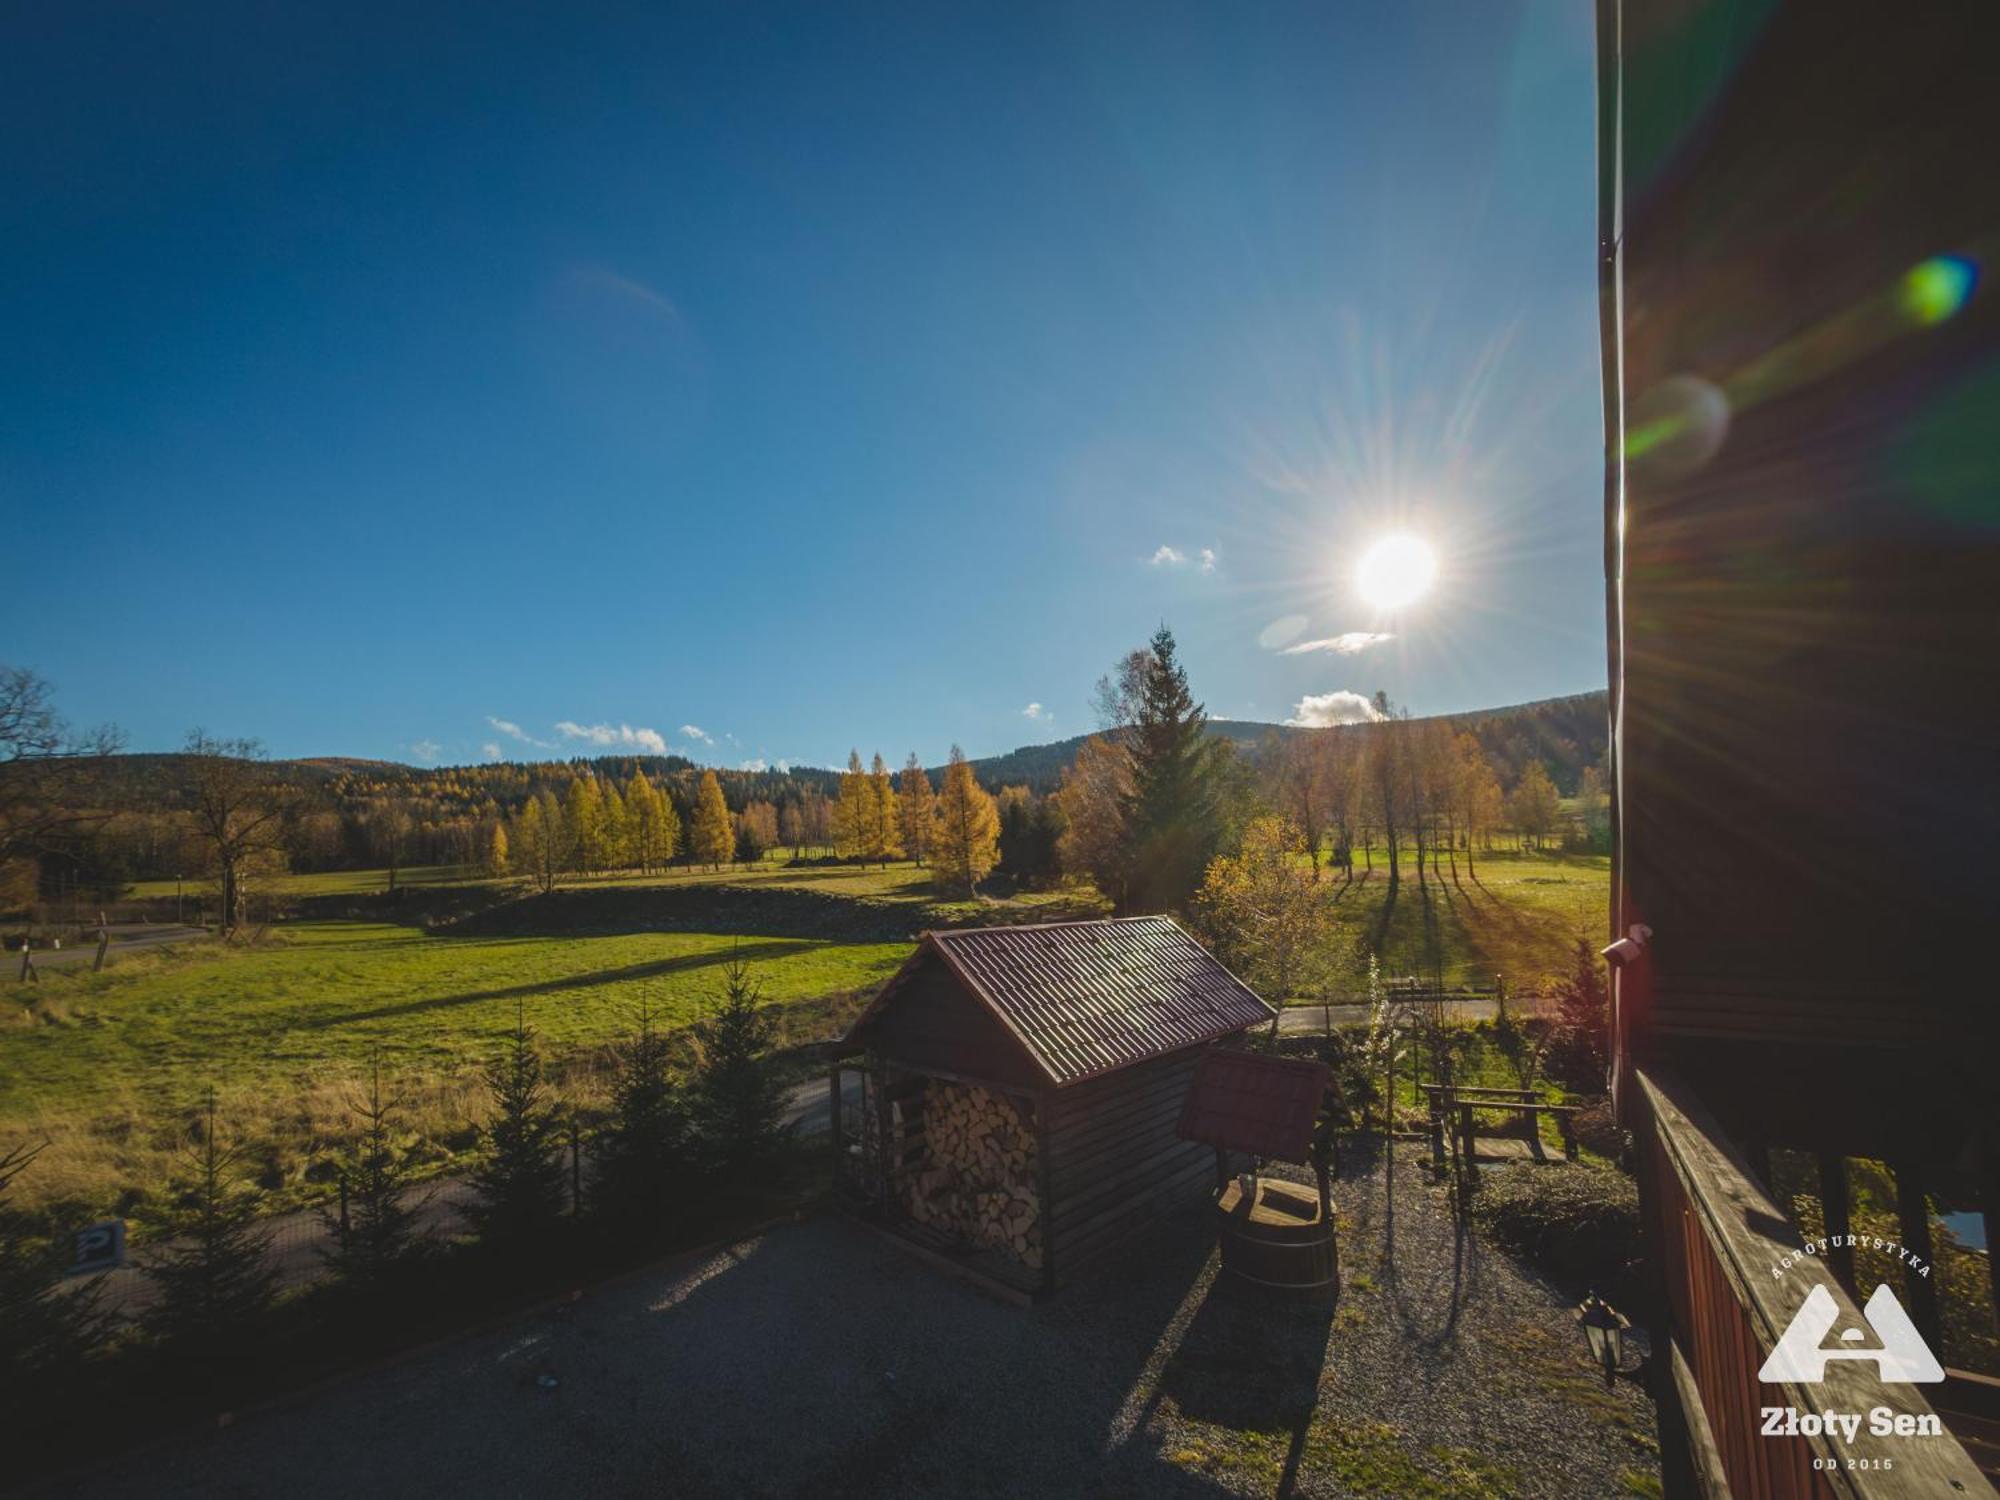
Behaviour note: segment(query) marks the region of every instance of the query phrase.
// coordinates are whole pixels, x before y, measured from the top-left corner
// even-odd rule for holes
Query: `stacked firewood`
[[[1043,1252],[1037,1184],[1036,1137],[1021,1111],[1007,1096],[987,1089],[932,1080],[924,1091],[922,1118],[925,1152],[907,1181],[906,1200],[912,1218],[973,1244],[1001,1251],[1031,1266],[1041,1265]]]

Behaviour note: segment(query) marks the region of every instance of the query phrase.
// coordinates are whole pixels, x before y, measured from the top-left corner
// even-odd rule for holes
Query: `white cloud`
[[[1216,571],[1219,561],[1219,551],[1213,547],[1201,547],[1192,554],[1171,544],[1161,544],[1148,560],[1150,565],[1178,568],[1194,563],[1202,575],[1212,574]]]
[[[667,751],[666,741],[658,731],[650,728],[636,728],[622,723],[615,726],[605,723],[585,725],[565,720],[554,725],[556,731],[566,739],[582,741],[599,748],[636,750],[655,755],[665,755]]]
[[[1053,714],[1049,711],[1039,702],[1030,702],[1021,711],[1023,716],[1031,720],[1044,723],[1053,722]]]
[[[1374,722],[1381,717],[1370,699],[1363,694],[1346,690],[1338,690],[1324,694],[1304,696],[1299,702],[1292,717],[1284,722],[1289,725],[1301,727],[1330,727],[1338,725]]]
[[[678,733],[685,739],[713,745],[714,741],[712,736],[698,726],[691,724],[684,724],[679,727]]]
[[[413,756],[425,764],[434,764],[440,756],[443,747],[437,741],[424,739],[412,743],[407,747]]]
[[[493,761],[500,761],[503,757],[502,747],[496,742],[486,742],[482,747],[482,752],[487,759]]]
[[[763,757],[755,757],[741,762],[738,769],[747,772],[763,772],[770,769],[770,765]]]
[[[522,743],[545,749],[553,748],[551,742],[538,739],[526,733],[518,723],[489,715],[487,721],[491,727],[508,737]]]
[[[1328,653],[1346,656],[1351,656],[1393,639],[1393,633],[1354,631],[1332,637],[1303,641],[1285,648],[1280,654],[1293,655],[1312,653]]]

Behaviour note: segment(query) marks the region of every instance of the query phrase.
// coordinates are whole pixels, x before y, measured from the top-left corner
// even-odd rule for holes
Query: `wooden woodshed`
[[[1128,1240],[1163,1212],[1206,1194],[1216,1174],[1214,1153],[1176,1131],[1196,1064],[1205,1050],[1273,1017],[1272,1009],[1175,923],[1162,916],[931,933],[856,1022],[833,1078],[834,1139],[843,1187],[869,1214],[915,1243],[1018,1293],[1048,1289]]]

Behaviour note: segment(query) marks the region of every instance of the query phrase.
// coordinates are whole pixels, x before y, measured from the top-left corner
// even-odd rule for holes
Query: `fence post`
[[[582,1201],[580,1154],[580,1129],[577,1117],[573,1111],[568,1118],[568,1127],[571,1163],[572,1220],[580,1218]]]

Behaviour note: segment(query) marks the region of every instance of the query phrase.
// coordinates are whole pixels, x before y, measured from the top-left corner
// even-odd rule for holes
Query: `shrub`
[[[1547,1064],[1548,1073],[1576,1092],[1594,1095],[1605,1093],[1610,1044],[1609,1029],[1609,996],[1603,963],[1587,938],[1580,934],[1573,940],[1570,969],[1556,979],[1554,990],[1558,1015]]]
[[[1471,1202],[1472,1217],[1495,1242],[1563,1280],[1606,1284],[1640,1253],[1640,1224],[1637,1192],[1632,1180],[1616,1170],[1579,1164],[1570,1166],[1524,1167],[1485,1173]]]

